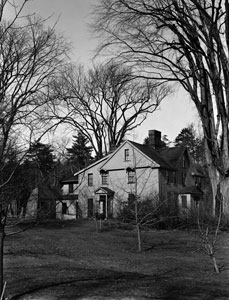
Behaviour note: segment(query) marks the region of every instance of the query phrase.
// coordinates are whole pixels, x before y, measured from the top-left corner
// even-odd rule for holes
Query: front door
[[[107,218],[107,200],[106,195],[100,195],[99,200],[99,214],[103,216],[103,218]]]

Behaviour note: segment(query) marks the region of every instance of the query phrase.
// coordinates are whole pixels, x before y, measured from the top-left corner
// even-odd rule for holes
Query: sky
[[[25,13],[36,13],[45,18],[49,18],[49,22],[53,24],[58,20],[56,27],[56,30],[64,34],[64,35],[72,44],[72,49],[71,58],[76,63],[81,63],[86,66],[90,66],[92,63],[92,59],[95,53],[95,49],[99,42],[91,33],[88,25],[92,19],[93,5],[100,0],[29,0],[26,5]],[[162,136],[166,134],[169,140],[174,141],[175,138],[183,128],[188,126],[192,122],[198,126],[199,122],[197,112],[188,95],[180,89],[163,101],[159,109],[148,117],[146,121],[131,134],[128,137],[128,139],[133,139],[138,142],[143,142],[144,138],[148,135],[148,130],[156,129],[162,132]]]

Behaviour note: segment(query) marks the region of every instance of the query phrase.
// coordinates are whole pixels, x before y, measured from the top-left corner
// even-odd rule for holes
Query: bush
[[[176,215],[172,214],[167,207],[159,202],[158,197],[153,197],[152,199],[148,199],[137,202],[137,208],[135,201],[123,203],[121,207],[118,216],[118,220],[124,223],[132,224],[136,224],[136,211],[137,213],[137,221],[141,226],[145,228],[164,229],[170,229],[175,227],[178,221]]]

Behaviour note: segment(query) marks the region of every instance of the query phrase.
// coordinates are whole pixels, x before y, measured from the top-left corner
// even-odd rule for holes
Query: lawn
[[[220,300],[229,299],[229,262],[228,258],[229,234],[224,232],[220,234],[216,256],[220,266],[224,267],[220,274],[214,273],[212,264],[208,256],[202,251],[200,240],[197,233],[184,231],[147,231],[143,232],[144,249],[140,254],[137,250],[136,232],[127,228],[120,228],[106,225],[103,232],[96,232],[95,225],[92,220],[68,222],[50,221],[22,233],[6,238],[5,257],[5,277],[7,282],[6,295],[9,299],[37,300],[98,299],[121,299],[130,300],[153,299],[165,299],[170,300],[175,299],[186,300],[203,299],[210,300],[215,299]]]

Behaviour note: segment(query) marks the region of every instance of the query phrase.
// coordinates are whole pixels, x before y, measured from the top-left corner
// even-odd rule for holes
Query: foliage
[[[229,82],[228,78],[229,70],[229,28],[228,24],[229,12],[228,1],[194,0],[138,0],[134,1],[112,0],[101,0],[95,12],[96,18],[93,24],[95,31],[101,35],[103,42],[100,51],[107,51],[120,63],[133,67],[137,76],[149,78],[163,82],[167,81],[177,83],[186,90],[195,105],[202,124],[206,159],[213,192],[213,216],[215,212],[215,198],[218,186],[223,196],[223,211],[229,215],[229,179],[228,175],[229,165],[229,130],[228,125],[229,115],[228,111],[229,91]]]
[[[182,145],[187,146],[191,155],[195,162],[196,163],[203,166],[206,162],[205,163],[204,146],[204,142],[203,138],[197,136],[195,129],[193,124],[191,124],[187,127],[182,129],[175,139],[175,146],[179,146]]]
[[[77,171],[87,166],[91,163],[93,158],[92,157],[91,152],[92,154],[92,147],[90,146],[88,146],[88,141],[87,137],[80,132],[78,132],[77,136],[73,136],[74,140],[73,139],[73,144],[71,148],[67,148],[69,162],[75,166],[75,171]]]
[[[169,147],[169,146],[171,142],[167,137],[167,135],[163,135],[161,141],[160,146],[161,148],[165,147]],[[146,137],[143,142],[143,145],[149,146],[149,137]]]
[[[13,136],[17,136],[24,148],[35,138],[40,138],[51,128],[50,122],[44,123],[43,116],[47,111],[47,102],[51,99],[47,96],[48,87],[50,83],[61,69],[66,60],[66,53],[68,48],[63,38],[55,33],[55,29],[46,26],[45,21],[35,16],[25,16],[21,13],[28,0],[21,0],[16,3],[8,0],[1,0],[0,4],[0,113],[0,169],[1,173],[0,180],[0,287],[0,295],[3,290],[3,264],[5,229],[8,208],[14,200],[18,201],[23,197],[27,198],[28,190],[23,175],[20,182],[19,178],[21,174],[19,167],[24,155],[18,156],[16,161],[8,157],[8,146]]]
[[[119,211],[118,218],[121,222],[127,223],[136,224],[136,220],[142,229],[143,228],[166,229],[170,229],[177,225],[178,219],[175,215],[175,212],[171,212],[171,209],[165,206],[165,203],[160,203],[158,198],[159,197],[155,196],[152,198],[137,201],[137,203],[134,201],[129,201],[121,206]],[[136,218],[136,204],[137,206],[137,221]]]
[[[46,177],[47,177],[53,168],[55,163],[55,158],[53,154],[53,150],[51,145],[40,143],[42,142],[34,142],[30,147],[29,151],[27,153],[26,157],[26,161],[25,163],[29,166],[35,169],[37,169],[41,172],[41,176]]]

